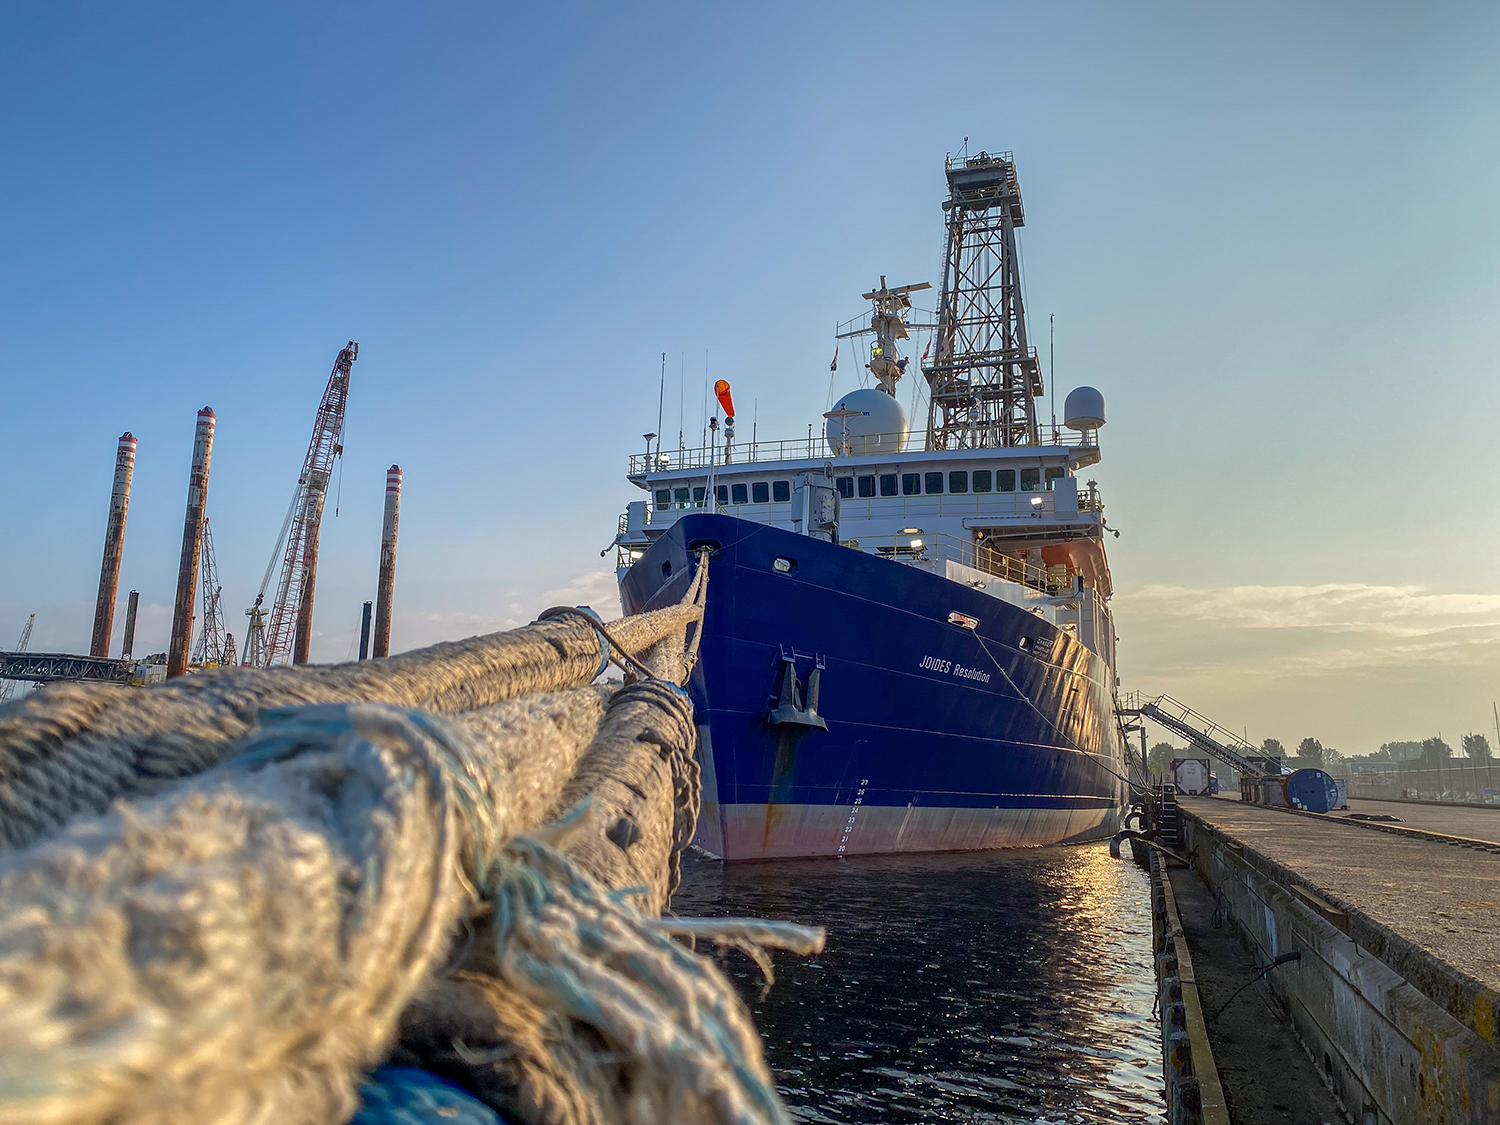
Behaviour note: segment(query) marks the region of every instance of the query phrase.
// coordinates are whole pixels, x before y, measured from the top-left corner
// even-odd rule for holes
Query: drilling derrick
[[[341,440],[353,361],[357,359],[359,345],[351,340],[337,357],[316,416],[312,436],[299,480],[273,555],[252,608],[246,611],[251,621],[245,640],[245,664],[266,667],[279,663],[305,663],[308,656],[321,515],[334,460],[343,453]],[[280,566],[275,598],[268,610],[261,607],[279,556]]]
[[[234,663],[234,644],[232,635],[227,633],[221,603],[222,588],[219,581],[217,565],[209,520],[205,517],[203,527],[202,560],[200,574],[201,596],[203,612],[202,626],[191,663],[200,666],[228,666]]]
[[[947,232],[934,361],[922,369],[929,383],[929,448],[936,449],[1009,447],[1040,444],[1034,400],[1045,392],[1035,350],[1028,343],[1014,230],[1024,225],[1024,212],[1012,153],[982,154],[946,161],[950,196],[942,205],[947,215]]]

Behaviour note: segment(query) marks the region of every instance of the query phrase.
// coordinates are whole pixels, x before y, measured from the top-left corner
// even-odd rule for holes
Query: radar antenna
[[[909,338],[909,328],[934,328],[927,324],[911,325],[908,320],[912,306],[909,293],[931,289],[931,284],[925,282],[891,288],[887,287],[886,277],[882,274],[879,287],[861,296],[874,304],[869,325],[836,332],[837,340],[874,334],[876,338],[871,348],[871,361],[866,365],[876,379],[878,389],[891,396],[896,397],[896,385],[905,372],[908,361],[900,356],[896,341]]]
[[[922,368],[930,386],[928,436],[930,449],[1014,447],[1040,444],[1034,399],[1045,393],[1035,349],[1028,344],[1014,229],[1024,225],[1024,212],[1012,153],[981,153],[946,160],[946,174],[951,195],[942,205],[947,215],[947,233],[934,360]]]

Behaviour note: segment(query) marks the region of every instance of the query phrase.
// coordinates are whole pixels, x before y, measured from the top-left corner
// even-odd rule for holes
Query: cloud
[[[543,592],[539,597],[539,610],[556,605],[587,605],[594,609],[606,621],[617,619],[621,616],[618,586],[614,572],[609,571],[594,571],[577,576],[564,586]]]
[[[1333,632],[1372,632],[1400,638],[1435,636],[1456,629],[1472,629],[1495,631],[1500,629],[1500,594],[1432,593],[1417,585],[1391,586],[1344,583],[1313,586],[1243,586],[1209,589],[1152,584],[1117,599],[1133,611],[1231,624],[1254,629],[1294,629]]]

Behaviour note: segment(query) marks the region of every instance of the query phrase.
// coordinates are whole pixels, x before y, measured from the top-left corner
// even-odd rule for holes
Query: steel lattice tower
[[[1034,399],[1045,393],[1035,349],[1028,345],[1014,229],[1025,225],[1022,200],[1011,152],[994,155],[985,153],[945,163],[950,195],[944,202],[947,232],[934,361],[922,368],[930,387],[928,434],[930,449],[1009,447],[1040,444]]]
[[[205,517],[203,525],[202,562],[200,574],[200,590],[203,609],[203,616],[200,634],[190,663],[201,666],[212,665],[228,666],[233,663],[234,641],[226,631],[226,625],[221,606],[222,593],[209,520]]]

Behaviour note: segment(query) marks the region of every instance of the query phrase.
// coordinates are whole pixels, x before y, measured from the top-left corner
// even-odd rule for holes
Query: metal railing
[[[1073,580],[1066,573],[1066,567],[1049,568],[1037,567],[1024,560],[952,535],[915,533],[878,536],[865,535],[843,541],[845,546],[893,560],[927,561],[953,561],[991,575],[1036,589],[1050,596],[1061,597],[1074,593]]]
[[[849,436],[842,450],[835,453],[822,433],[815,429],[803,438],[759,440],[727,446],[723,443],[692,448],[658,450],[630,455],[629,475],[667,471],[794,460],[829,460],[844,456],[913,455],[936,452],[930,449],[925,435],[916,432]],[[1097,430],[1074,431],[1058,425],[1039,426],[1039,435],[1043,445],[1077,448],[1096,448],[1098,444]],[[952,451],[969,447],[954,445]]]

